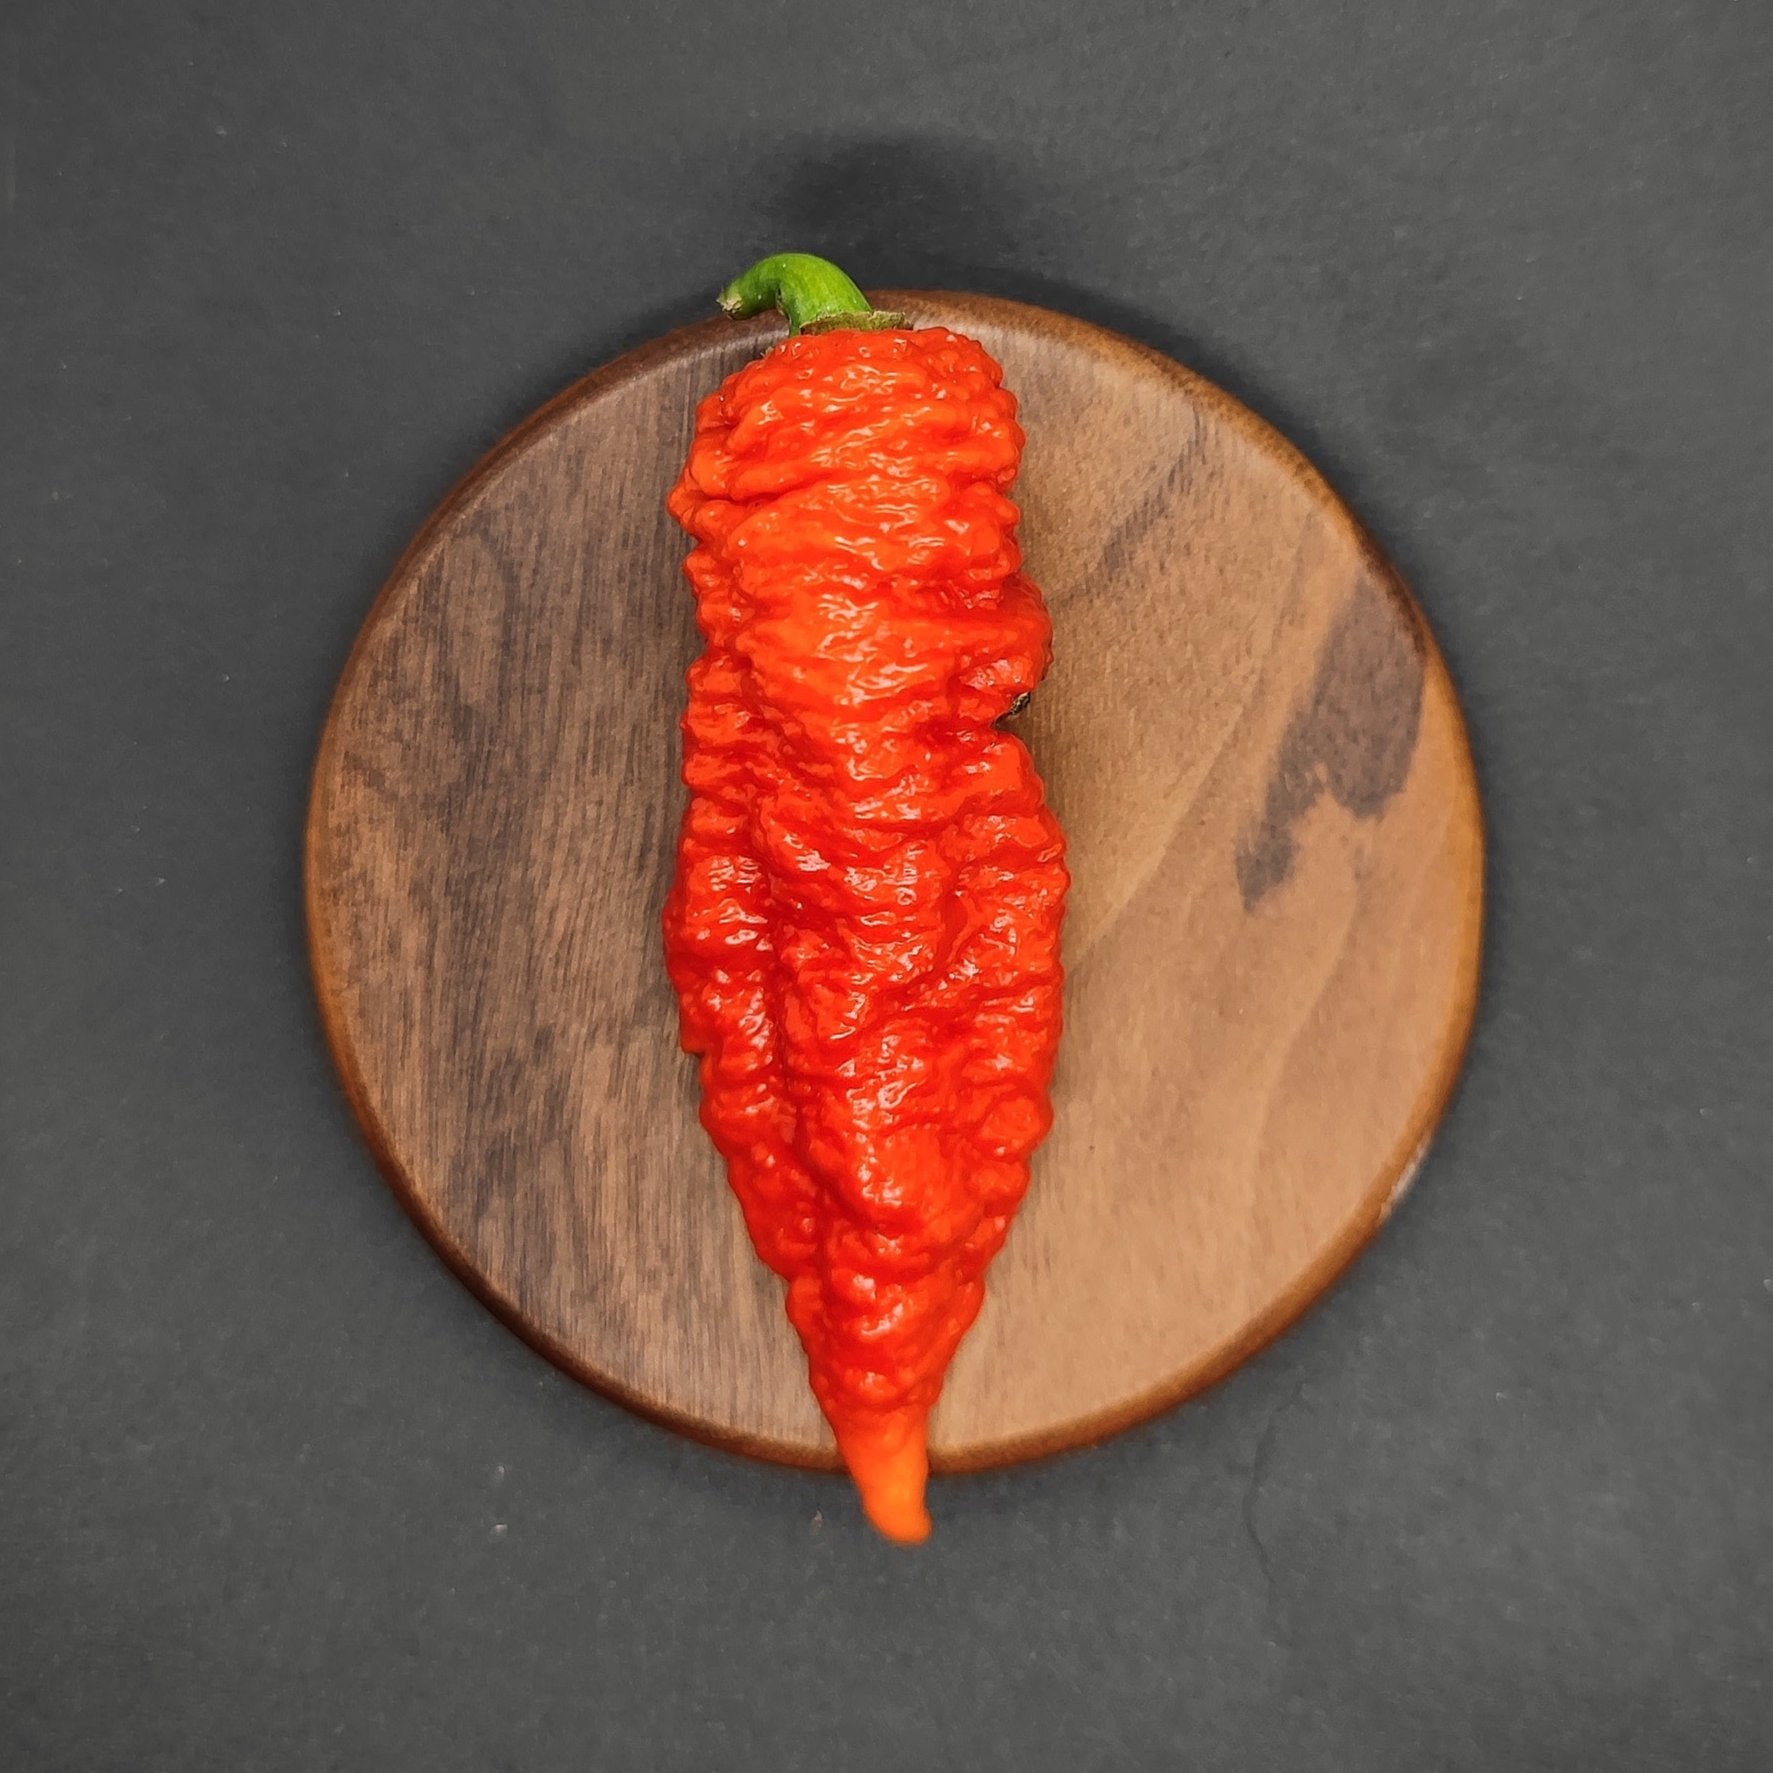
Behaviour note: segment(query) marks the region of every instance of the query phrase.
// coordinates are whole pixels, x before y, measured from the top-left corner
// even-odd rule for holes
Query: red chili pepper
[[[720,298],[735,316],[781,306],[792,333],[701,403],[691,456],[668,507],[697,544],[686,563],[707,648],[690,670],[683,771],[691,796],[663,926],[686,1050],[701,1055],[702,1120],[723,1154],[759,1255],[788,1281],[787,1311],[807,1350],[811,1383],[876,1527],[895,1539],[925,1537],[926,1418],[983,1295],[983,1275],[1027,1186],[1029,1157],[1052,1121],[1047,1089],[1060,1028],[1063,840],[1026,747],[995,724],[1040,681],[1050,658],[1050,622],[1038,591],[1021,573],[1011,486],[1024,440],[997,364],[971,339],[876,312],[837,268],[803,255],[779,255],[755,265]]]

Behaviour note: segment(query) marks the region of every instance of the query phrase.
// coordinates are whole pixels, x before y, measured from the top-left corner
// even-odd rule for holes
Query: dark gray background
[[[213,4],[25,6],[0,17],[0,834],[0,1153],[3,1187],[0,1765],[25,1769],[1031,1768],[1765,1768],[1773,1764],[1773,1088],[1770,206],[1773,8],[1647,0],[1390,3],[610,6],[584,1]],[[1182,1413],[1058,1464],[938,1486],[938,1537],[914,1555],[869,1538],[839,1482],[741,1463],[672,1438],[561,1378],[475,1305],[410,1230],[358,1144],[316,1033],[297,900],[305,775],[333,680],[379,580],[431,505],[494,438],[585,367],[707,307],[709,291],[759,251],[824,248],[868,281],[975,287],[1066,307],[1169,349],[1241,395],[1311,452],[1395,554],[1437,626],[1471,714],[1494,840],[1487,988],[1466,1084],[1410,1204],[1332,1298],[1254,1365]]]

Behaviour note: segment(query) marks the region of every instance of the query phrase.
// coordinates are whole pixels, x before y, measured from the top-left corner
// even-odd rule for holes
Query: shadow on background
[[[1202,344],[1157,317],[1107,293],[1120,275],[1099,196],[1069,193],[1058,170],[1027,158],[1012,159],[974,142],[885,137],[833,144],[809,138],[788,142],[763,173],[781,189],[779,220],[786,242],[831,257],[866,283],[985,292],[1062,309],[1129,334],[1194,363],[1202,362]]]

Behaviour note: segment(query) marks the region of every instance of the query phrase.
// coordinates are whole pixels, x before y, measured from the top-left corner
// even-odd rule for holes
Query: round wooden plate
[[[879,302],[977,336],[1003,364],[1029,434],[1019,496],[1028,562],[1056,621],[1055,665],[1021,723],[1068,834],[1075,882],[1066,928],[1067,1016],[1052,1135],[931,1426],[937,1468],[973,1468],[1084,1443],[1173,1403],[1225,1372],[1295,1318],[1378,1228],[1408,1182],[1450,1094],[1472,1018],[1480,948],[1482,836],[1472,764],[1455,693],[1419,610],[1355,520],[1293,448],[1224,393],[1159,354],[1072,318],[981,296],[887,293]],[[457,1272],[531,1343],[595,1387],[699,1437],[785,1462],[835,1463],[774,1278],[758,1263],[696,1112],[692,1066],[680,1053],[657,927],[681,806],[677,723],[696,637],[681,564],[687,545],[663,512],[701,397],[780,330],[716,319],[637,351],[575,385],[504,441],[443,504],[393,573],[347,664],[319,753],[308,831],[307,911],[323,1017],[356,1113],[400,1198]]]

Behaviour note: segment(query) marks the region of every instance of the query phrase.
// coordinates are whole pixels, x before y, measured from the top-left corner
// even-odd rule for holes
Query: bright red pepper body
[[[1051,625],[1038,591],[1021,573],[1010,487],[1024,440],[998,367],[975,341],[936,328],[812,333],[785,339],[702,403],[693,451],[669,508],[697,544],[687,563],[707,648],[690,671],[683,774],[692,794],[663,925],[686,1049],[701,1056],[704,1123],[723,1154],[759,1255],[788,1281],[788,1312],[807,1350],[811,1383],[876,1524],[899,1539],[924,1536],[925,1425],[956,1347],[982,1304],[984,1273],[1026,1188],[1030,1155],[1051,1124],[1047,1090],[1060,1028],[1063,842],[1026,746],[995,724],[1047,669]]]

